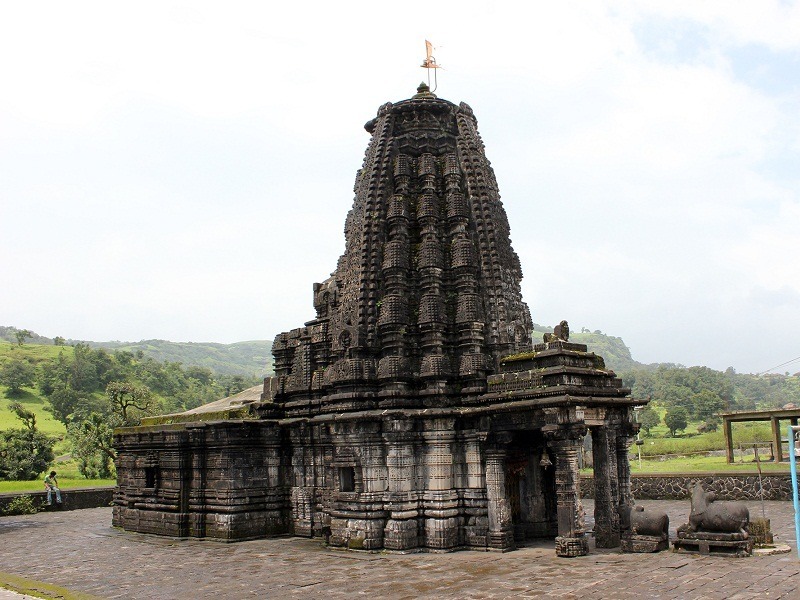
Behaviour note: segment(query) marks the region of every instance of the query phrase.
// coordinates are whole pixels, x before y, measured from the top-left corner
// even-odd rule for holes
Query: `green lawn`
[[[51,467],[58,472],[59,488],[66,490],[71,489],[86,488],[115,485],[116,479],[86,479],[81,476],[75,461],[69,460],[65,461],[58,461]],[[0,480],[0,493],[42,491],[44,488],[43,478],[44,480],[44,473],[37,479],[26,481],[10,481]]]
[[[678,457],[665,460],[647,459],[643,457],[641,470],[638,459],[631,460],[631,470],[632,474],[643,473],[686,473],[710,471],[717,472],[748,472],[757,473],[759,467],[753,460],[752,456],[745,458],[744,462],[727,463],[726,456],[696,456],[692,457]],[[780,472],[789,473],[789,462],[778,463],[761,461],[761,472],[768,473]],[[631,454],[635,456],[635,451]]]
[[[76,478],[58,477],[59,487],[63,490],[86,488],[115,485],[117,480],[111,479],[101,479],[89,480],[82,478]],[[0,481],[0,493],[19,492],[31,492],[44,491],[43,476],[41,480],[23,481]]]
[[[722,430],[702,434],[696,433],[699,423],[690,423],[685,432],[670,438],[665,426],[654,427],[647,435],[643,430],[641,434],[642,444],[641,449],[642,455],[676,454],[692,452],[704,452],[725,449],[724,434]],[[769,424],[761,422],[735,423],[732,428],[733,444],[735,449],[738,443],[765,442],[771,440],[771,432]]]

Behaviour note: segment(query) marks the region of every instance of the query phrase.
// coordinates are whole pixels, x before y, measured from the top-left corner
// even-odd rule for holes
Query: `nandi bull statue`
[[[665,512],[651,509],[645,509],[642,505],[620,507],[621,548],[623,552],[632,552],[639,553],[658,552],[669,548],[669,517]]]
[[[752,554],[753,543],[747,531],[749,520],[749,510],[742,502],[715,502],[715,493],[706,493],[701,484],[697,483],[691,490],[691,510],[688,523],[680,527],[677,532],[678,539],[673,543],[676,551],[698,552],[702,554],[717,553],[724,553],[740,556],[747,556]]]
[[[689,527],[691,531],[702,531],[726,533],[746,533],[746,528],[749,522],[749,510],[742,502],[715,502],[716,496],[714,492],[707,493],[699,483],[692,488],[691,503],[691,512],[689,518]]]

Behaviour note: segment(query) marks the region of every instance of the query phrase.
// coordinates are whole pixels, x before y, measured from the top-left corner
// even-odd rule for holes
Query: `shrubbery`
[[[33,430],[12,429],[0,432],[0,478],[10,480],[30,480],[35,479],[48,468],[54,459],[53,447],[54,440],[41,432]]]
[[[32,496],[28,495],[14,497],[4,509],[3,514],[8,515],[19,515],[34,514],[38,512],[38,509]]]

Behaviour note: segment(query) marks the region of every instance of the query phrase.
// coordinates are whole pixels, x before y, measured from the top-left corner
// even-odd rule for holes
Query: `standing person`
[[[52,494],[55,492],[57,504],[61,504],[62,500],[56,476],[56,471],[51,471],[48,476],[45,477],[44,482],[47,493],[47,502],[48,506],[52,506]]]

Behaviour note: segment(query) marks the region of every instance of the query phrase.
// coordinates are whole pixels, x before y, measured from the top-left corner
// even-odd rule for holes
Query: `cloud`
[[[426,73],[419,66],[426,37],[438,46],[440,96],[472,104],[496,173],[525,275],[523,292],[537,322],[552,324],[562,319],[624,337],[636,358],[755,370],[797,354],[794,339],[780,335],[756,356],[742,343],[741,322],[787,332],[799,328],[797,268],[800,129],[796,108],[799,4],[777,2],[533,3],[508,9],[471,1],[458,4],[407,2],[402,9],[367,2],[282,4],[140,3],[135,8],[103,3],[68,7],[54,2],[44,10],[17,3],[0,8],[0,53],[16,58],[0,65],[7,92],[0,96],[0,175],[4,196],[1,276],[8,286],[22,292],[2,299],[2,313],[19,325],[69,337],[102,338],[164,337],[225,341],[274,335],[313,317],[309,286],[327,277],[343,249],[342,227],[368,138],[361,127],[384,101],[407,98]]]

